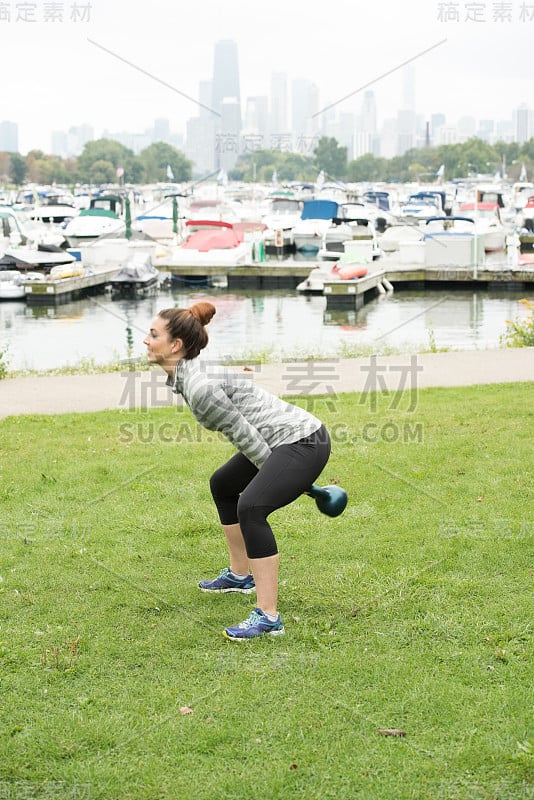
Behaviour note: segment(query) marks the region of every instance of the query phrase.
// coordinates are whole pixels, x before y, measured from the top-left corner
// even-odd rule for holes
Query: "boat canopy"
[[[363,194],[363,198],[366,202],[371,204],[376,205],[381,209],[386,211],[390,211],[390,200],[389,193],[385,191],[368,191]]]
[[[337,202],[329,200],[323,200],[312,199],[303,201],[303,206],[301,214],[301,220],[312,219],[320,219],[327,220],[332,219],[337,216],[338,206]]]
[[[80,210],[80,217],[88,216],[101,217],[108,217],[114,219],[119,219],[118,215],[113,211],[107,208],[98,208],[92,207],[92,208]]]

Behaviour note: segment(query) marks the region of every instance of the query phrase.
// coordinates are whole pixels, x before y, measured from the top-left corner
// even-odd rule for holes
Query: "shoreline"
[[[338,393],[416,390],[426,388],[525,382],[534,382],[534,347],[452,351],[387,355],[371,355],[354,358],[339,358],[233,365],[229,368],[243,375],[274,394],[295,398],[316,395],[335,397]],[[14,377],[0,380],[0,418],[25,414],[57,414],[119,409],[128,410],[177,405],[177,398],[165,384],[166,376],[162,370],[148,369],[132,371],[126,368],[121,371],[86,374]]]

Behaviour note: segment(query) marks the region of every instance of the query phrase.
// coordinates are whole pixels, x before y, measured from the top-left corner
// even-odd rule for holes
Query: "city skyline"
[[[185,136],[188,121],[210,106],[198,88],[213,78],[215,42],[234,39],[239,50],[241,111],[246,113],[247,98],[269,96],[274,74],[287,74],[289,82],[303,80],[317,86],[319,121],[333,108],[340,114],[359,114],[365,88],[375,92],[378,127],[401,108],[407,94],[401,78],[401,65],[412,64],[417,73],[416,112],[426,118],[442,112],[453,125],[464,115],[480,119],[508,119],[521,104],[532,105],[527,56],[534,24],[521,0],[446,3],[412,0],[409,13],[393,0],[363,7],[350,0],[340,0],[331,14],[319,18],[300,0],[288,5],[276,0],[256,9],[253,16],[244,0],[234,0],[226,7],[209,0],[197,9],[180,10],[163,0],[153,0],[149,9],[132,7],[123,0],[91,0],[87,20],[65,18],[76,4],[74,0],[53,4],[64,9],[65,19],[45,22],[45,3],[25,3],[36,8],[34,22],[0,17],[5,59],[14,65],[14,73],[4,90],[2,117],[19,125],[19,151],[34,149],[51,150],[51,132],[89,124],[99,139],[103,130],[145,132],[156,119],[168,119],[171,131]],[[492,21],[499,6],[510,8],[510,20]],[[475,6],[487,14],[487,20],[468,18],[468,7]],[[450,19],[454,7],[459,19]]]

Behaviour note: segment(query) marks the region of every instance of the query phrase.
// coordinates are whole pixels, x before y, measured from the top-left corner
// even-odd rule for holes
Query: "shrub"
[[[527,347],[534,346],[534,301],[530,301],[526,299],[519,301],[526,306],[529,312],[526,318],[522,319],[508,320],[506,322],[507,326],[506,331],[501,338],[501,343],[509,347]]]

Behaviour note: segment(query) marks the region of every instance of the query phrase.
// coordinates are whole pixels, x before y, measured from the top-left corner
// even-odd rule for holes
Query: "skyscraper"
[[[294,79],[292,83],[292,125],[293,149],[304,155],[308,155],[313,151],[314,139],[317,134],[318,126],[317,118],[313,116],[318,110],[318,89],[316,85],[307,79]]]
[[[232,40],[220,40],[215,44],[212,86],[212,98],[211,107],[219,116],[214,115],[215,121],[215,160],[217,168],[230,169],[235,165],[239,152],[241,125],[241,105],[238,54],[237,43]]]
[[[521,104],[519,107],[513,110],[514,140],[520,144],[522,144],[529,140],[534,135],[533,118],[534,114],[530,108],[528,108],[526,104]]]
[[[4,121],[0,123],[0,151],[17,153],[18,151],[18,126],[16,123],[8,121]]]
[[[271,77],[271,126],[274,133],[281,135],[288,133],[288,101],[287,78],[286,73],[273,73]]]

